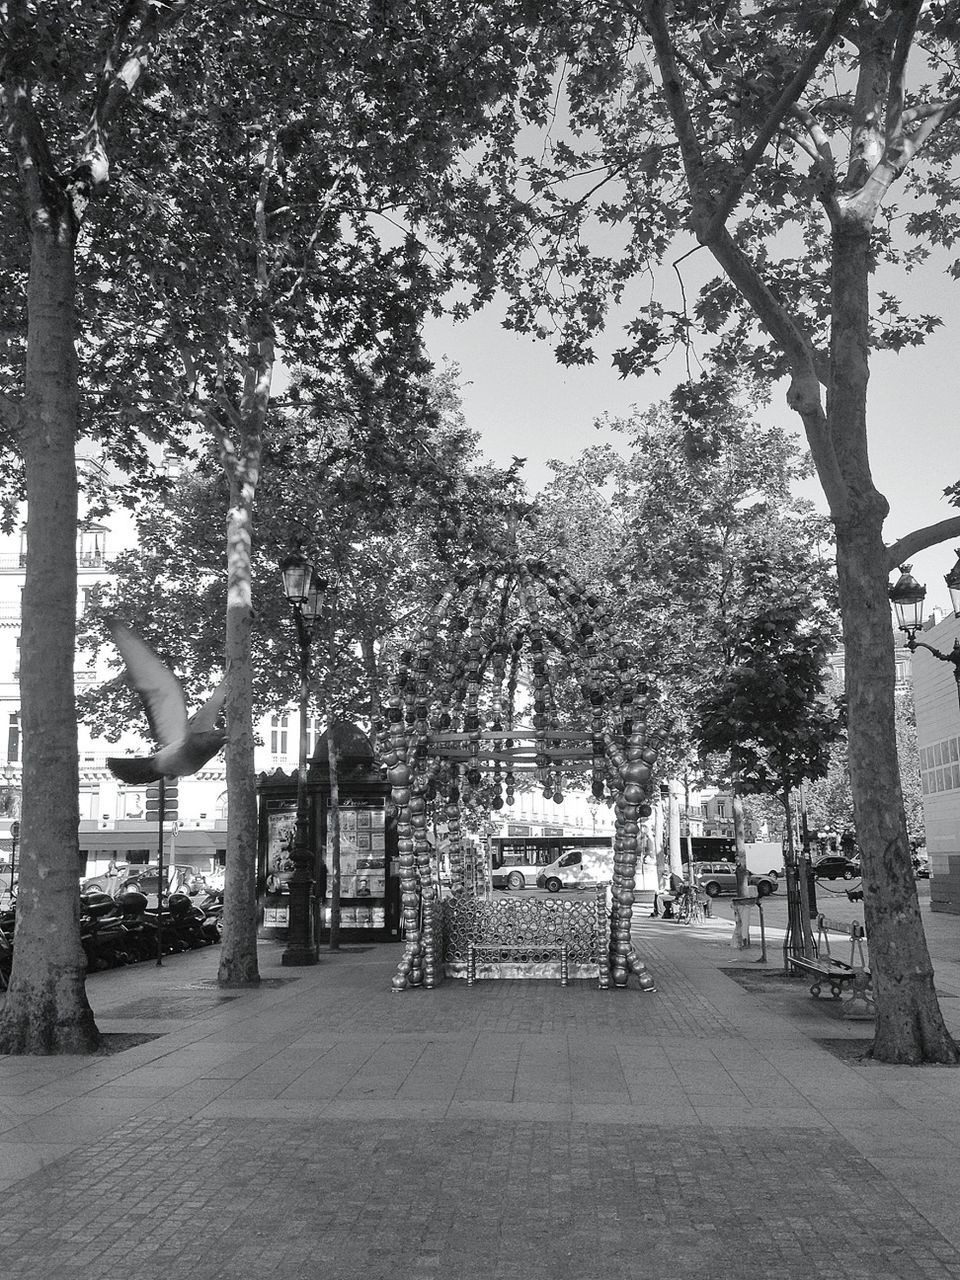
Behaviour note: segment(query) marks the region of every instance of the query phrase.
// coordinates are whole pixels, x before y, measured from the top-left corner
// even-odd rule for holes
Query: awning
[[[154,855],[158,846],[158,833],[156,827],[145,824],[143,829],[134,831],[98,830],[81,831],[79,835],[80,851],[87,853],[95,850],[110,853],[126,850],[147,850]],[[226,848],[227,832],[183,828],[176,832],[164,831],[164,847],[167,857],[173,849],[178,854],[190,851],[211,854]]]

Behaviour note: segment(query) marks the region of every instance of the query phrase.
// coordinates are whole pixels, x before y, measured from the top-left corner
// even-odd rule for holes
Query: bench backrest
[[[818,918],[818,926],[822,931],[838,934],[853,939],[866,938],[865,927],[859,922],[854,921],[840,922],[828,918],[821,914]]]
[[[821,914],[817,917],[818,931],[816,944],[818,954],[822,952],[830,958],[830,949],[829,934],[839,935],[850,941],[850,954],[849,963],[852,968],[867,969],[867,959],[864,948],[866,934],[864,925],[856,921],[839,922],[828,918]]]

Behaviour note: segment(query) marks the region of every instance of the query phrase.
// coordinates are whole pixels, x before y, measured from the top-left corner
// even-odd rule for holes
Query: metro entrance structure
[[[445,977],[544,975],[559,965],[561,978],[596,976],[601,987],[625,987],[632,972],[646,991],[655,986],[631,942],[631,925],[642,822],[649,818],[656,750],[647,740],[647,685],[634,676],[627,654],[613,636],[603,604],[563,570],[513,554],[457,577],[436,599],[424,627],[398,658],[384,702],[378,746],[391,788],[397,826],[404,952],[392,982],[395,991],[434,986]],[[594,796],[614,803],[616,822],[611,886],[577,900],[504,898],[488,902],[478,890],[477,848],[463,834],[469,818],[512,804],[517,787],[534,783],[560,803],[565,783],[588,781]],[[452,881],[452,896],[441,901],[429,831],[433,824],[444,828]]]

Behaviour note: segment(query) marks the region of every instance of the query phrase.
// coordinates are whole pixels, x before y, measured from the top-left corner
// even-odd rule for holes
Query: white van
[[[537,877],[537,886],[556,893],[563,888],[584,888],[612,881],[613,851],[608,845],[569,850],[554,861],[541,869]]]

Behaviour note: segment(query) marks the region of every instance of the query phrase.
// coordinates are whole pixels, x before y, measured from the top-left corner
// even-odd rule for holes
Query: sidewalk
[[[880,1067],[824,1047],[823,1041],[868,1042],[870,1023],[840,1021],[833,1003],[795,990],[749,992],[722,969],[758,969],[759,947],[735,953],[723,918],[694,929],[638,918],[636,941],[658,983],[658,992],[598,991],[593,983],[490,981],[396,994],[389,988],[398,946],[349,947],[312,969],[282,969],[276,943],[261,947],[261,990],[219,993],[214,949],[94,976],[87,987],[102,1032],[155,1037],[107,1057],[0,1059],[0,1257],[11,1280],[301,1280],[621,1280],[768,1280],[960,1276],[960,1071]],[[960,1037],[960,965],[940,985],[945,1016]]]

